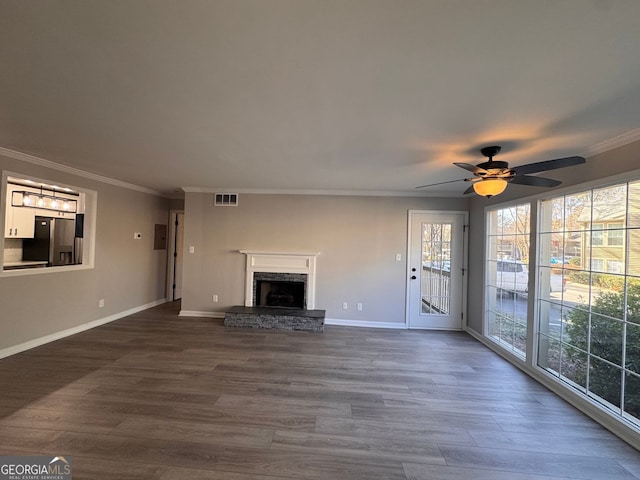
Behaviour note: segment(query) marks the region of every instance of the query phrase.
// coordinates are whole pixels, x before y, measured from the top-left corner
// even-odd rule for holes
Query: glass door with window
[[[463,324],[463,258],[465,213],[442,213],[410,212],[409,224],[410,246],[407,322],[409,328],[461,329]]]

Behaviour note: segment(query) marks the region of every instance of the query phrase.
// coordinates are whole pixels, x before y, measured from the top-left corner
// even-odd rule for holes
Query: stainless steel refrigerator
[[[23,260],[48,261],[49,266],[69,265],[75,263],[74,253],[75,231],[75,220],[69,219],[55,218],[36,216],[35,221],[35,231],[33,239],[23,239]]]

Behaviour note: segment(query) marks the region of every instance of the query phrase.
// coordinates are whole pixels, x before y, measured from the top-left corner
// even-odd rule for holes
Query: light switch
[[[397,253],[395,258],[397,262],[398,261],[401,261],[402,257],[402,254],[401,253]]]
[[[195,253],[195,246],[189,246],[189,253],[191,254]]]

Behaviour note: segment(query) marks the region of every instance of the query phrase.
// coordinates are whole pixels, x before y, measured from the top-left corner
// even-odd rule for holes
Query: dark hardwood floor
[[[0,454],[39,454],[72,456],[74,479],[247,480],[319,479],[524,480],[592,479],[597,480],[640,479],[640,454],[464,333],[368,329],[328,326],[324,334],[225,328],[220,320],[177,317],[179,305],[170,303],[0,361]]]

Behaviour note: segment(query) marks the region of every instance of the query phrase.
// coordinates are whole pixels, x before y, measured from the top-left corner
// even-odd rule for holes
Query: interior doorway
[[[183,260],[184,213],[185,211],[170,210],[169,231],[168,267],[167,280],[167,289],[166,298],[170,301],[179,300],[182,296],[182,282]]]

